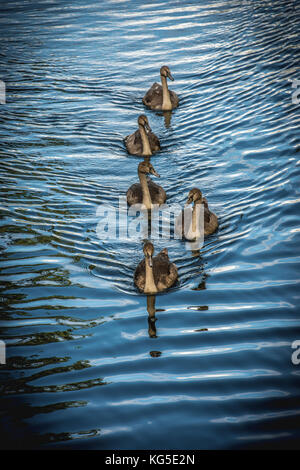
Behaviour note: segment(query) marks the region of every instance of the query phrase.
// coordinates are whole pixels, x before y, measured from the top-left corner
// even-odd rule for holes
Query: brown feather
[[[212,212],[209,210],[208,205],[206,198],[203,198],[202,201],[203,201],[204,209],[204,236],[207,236],[211,234],[217,230],[218,226],[218,219],[216,215]],[[180,233],[183,238],[185,238],[184,235],[184,210],[183,210],[176,220],[176,224],[175,229],[176,233]],[[182,224],[181,226],[181,222],[180,217],[182,217]],[[192,215],[191,217],[190,215],[190,221],[191,219]]]
[[[167,196],[165,190],[160,186],[155,183],[147,176],[147,179],[151,200],[153,204],[163,204],[166,200]],[[137,204],[141,204],[143,199],[142,187],[140,183],[135,183],[128,189],[127,194],[127,201],[129,205]]]

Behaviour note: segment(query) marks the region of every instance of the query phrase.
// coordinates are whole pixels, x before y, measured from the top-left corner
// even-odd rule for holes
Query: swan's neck
[[[168,111],[172,110],[172,105],[170,97],[170,95],[167,84],[167,78],[162,75],[161,74],[161,78],[163,93],[163,97],[162,110],[164,111]]]
[[[145,260],[145,277],[146,275],[145,281],[145,285],[144,292],[147,293],[154,293],[158,292],[157,288],[155,284],[153,273],[153,268],[149,266],[148,260],[146,258]]]
[[[192,231],[195,236],[199,236],[200,234],[200,216],[201,206],[201,202],[195,202],[193,207],[192,218]]]
[[[147,210],[152,208],[152,203],[149,189],[146,176],[144,173],[139,173],[139,177],[142,189],[143,198],[142,200],[142,204],[144,204]]]
[[[148,135],[147,135],[143,126],[139,126],[140,133],[142,141],[142,145],[143,149],[142,154],[144,156],[151,156],[152,154],[149,141]]]

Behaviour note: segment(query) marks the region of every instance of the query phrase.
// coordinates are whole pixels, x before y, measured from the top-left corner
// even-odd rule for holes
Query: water
[[[7,104],[1,106],[1,178],[2,188],[1,255],[2,314],[1,337],[7,345],[7,363],[2,370],[1,426],[3,447],[107,449],[285,447],[300,446],[300,365],[292,364],[292,342],[300,339],[298,262],[299,258],[299,104],[292,103],[293,80],[300,79],[298,39],[299,4],[295,1],[161,1],[152,2],[124,1],[18,1],[2,2],[1,34],[1,69],[7,89]],[[151,159],[171,203],[185,203],[189,189],[198,185],[221,220],[219,231],[207,239],[199,255],[190,252],[181,241],[155,241],[156,252],[167,245],[171,259],[178,265],[180,282],[172,291],[156,296],[156,331],[148,324],[147,299],[135,290],[131,277],[142,256],[141,241],[100,240],[96,234],[98,204],[117,205],[119,198],[137,178],[138,158],[127,155],[122,138],[135,130],[138,114],[146,113],[153,130],[161,139],[162,151]],[[159,67],[168,64],[175,79],[169,86],[180,96],[180,103],[167,126],[162,115],[145,109],[141,101],[146,90],[159,78]]]

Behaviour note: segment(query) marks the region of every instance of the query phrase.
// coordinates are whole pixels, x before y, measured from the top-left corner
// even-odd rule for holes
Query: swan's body
[[[209,210],[207,200],[204,196],[203,198],[200,189],[194,188],[189,193],[187,204],[194,202],[193,208],[186,208],[177,218],[175,222],[175,229],[176,233],[184,238],[191,241],[201,237],[202,235],[207,236],[215,232],[218,228],[218,218],[213,212]],[[204,215],[204,227],[201,227],[199,222],[200,212],[200,205],[203,205]],[[201,234],[201,229],[205,231]]]
[[[179,99],[176,93],[168,89],[167,78],[174,80],[171,74],[169,67],[163,66],[160,70],[161,80],[162,84],[154,83],[145,95],[143,99],[143,104],[154,110],[170,111],[178,106]]]
[[[141,183],[135,183],[128,189],[127,194],[127,201],[130,206],[136,204],[143,204],[147,209],[151,209],[153,204],[162,205],[166,200],[167,196],[163,188],[155,183],[148,177],[146,175],[150,173],[158,177],[160,176],[154,169],[151,163],[144,161],[139,164],[138,169],[138,175]]]
[[[154,248],[151,242],[146,242],[143,249],[145,257],[136,268],[134,276],[134,281],[139,290],[147,294],[159,292],[169,288],[174,285],[178,278],[178,273],[176,265],[170,262],[168,255],[168,251],[165,247],[157,256],[153,258]]]
[[[146,115],[141,115],[138,119],[138,123],[139,129],[132,134],[127,136],[124,140],[127,151],[131,154],[139,156],[150,156],[154,153],[160,150],[160,144],[159,140],[156,135],[152,132],[147,119]]]

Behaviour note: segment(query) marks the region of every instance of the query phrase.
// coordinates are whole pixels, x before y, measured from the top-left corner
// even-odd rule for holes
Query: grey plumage
[[[162,109],[163,97],[163,90],[162,85],[159,84],[155,82],[152,86],[147,92],[143,98],[143,104],[155,110],[160,110]],[[173,109],[177,107],[179,103],[179,99],[176,93],[170,90],[169,89],[170,98],[172,106],[172,110]]]
[[[177,268],[175,264],[170,262],[167,248],[164,248],[158,255],[153,258],[153,275],[156,287],[158,291],[164,290],[174,285],[178,278],[178,272]],[[136,268],[134,276],[134,281],[137,287],[142,291],[144,291],[146,278],[145,259],[143,259]]]
[[[147,176],[147,182],[150,193],[152,204],[162,204],[166,201],[167,197],[165,190],[160,186],[155,183]],[[127,201],[129,205],[137,204],[141,204],[143,199],[142,187],[140,183],[135,183],[128,189],[127,194]]]
[[[133,134],[129,135],[124,139],[126,148],[129,153],[134,155],[141,156],[142,156],[143,150],[143,145],[141,135],[139,129],[138,128]],[[148,131],[147,134],[152,154],[160,150],[160,142],[158,138],[152,131]]]
[[[207,199],[203,197],[201,191],[194,187],[189,193],[188,203],[194,202],[194,208],[189,208],[187,216],[188,218],[188,223],[191,224],[192,222],[192,213],[195,208],[195,204],[202,204],[204,208],[204,236],[207,236],[215,232],[218,228],[218,218],[213,212],[209,210]],[[186,235],[185,230],[187,231],[187,227],[185,227],[185,220],[184,216],[185,212],[183,209],[180,216],[177,217],[175,223],[175,232],[183,238],[187,238],[184,236]]]

